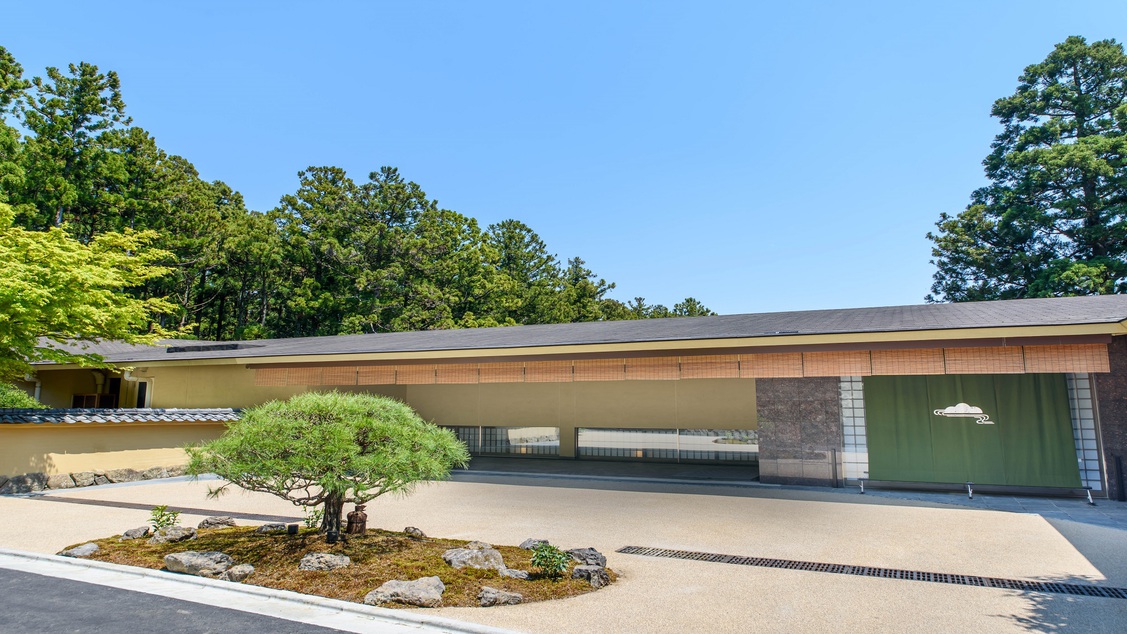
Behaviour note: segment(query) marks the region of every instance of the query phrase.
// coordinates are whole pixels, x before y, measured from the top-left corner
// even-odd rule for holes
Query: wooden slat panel
[[[745,378],[795,378],[803,376],[803,362],[801,353],[768,353],[764,354],[740,354],[740,377]]]
[[[871,350],[872,375],[940,375],[945,373],[944,355],[941,348],[932,349],[894,350]]]
[[[287,385],[296,386],[318,386],[322,384],[322,368],[290,368],[288,374],[287,381]]]
[[[478,383],[478,366],[475,364],[441,364],[436,367],[436,383],[443,384],[474,384]]]
[[[825,352],[803,353],[803,375],[807,377],[846,376],[867,376],[872,374],[870,355],[869,351],[843,351],[839,352]]]
[[[479,382],[484,383],[515,383],[524,382],[524,363],[489,363],[480,365],[479,374]]]
[[[680,376],[680,366],[677,357],[663,357],[659,358],[648,358],[626,359],[625,377],[628,380],[678,380]]]
[[[625,359],[595,359],[593,360],[578,360],[574,362],[574,381],[618,381],[625,380]]]
[[[283,386],[287,385],[288,368],[265,368],[265,369],[255,369],[255,386]]]
[[[739,355],[704,355],[702,356],[686,356],[681,359],[681,379],[728,378],[739,378]]]
[[[527,363],[525,371],[525,382],[572,382],[572,363],[569,361],[544,361],[542,362],[531,362]]]
[[[435,365],[427,365],[416,365],[396,366],[396,384],[435,384]]]
[[[353,366],[346,366],[344,367],[323,367],[322,380],[323,385],[357,385],[357,367]]]
[[[1018,346],[1009,346],[1005,347],[961,348],[944,348],[946,370],[946,374],[987,374],[1024,373],[1025,369],[1024,357],[1022,347]]]
[[[1042,346],[1024,346],[1025,371],[1029,373],[1085,373],[1110,372],[1108,352],[1106,344],[1070,344],[1068,345]]]
[[[361,366],[358,371],[357,380],[357,385],[388,385],[395,384],[396,380],[395,366]]]

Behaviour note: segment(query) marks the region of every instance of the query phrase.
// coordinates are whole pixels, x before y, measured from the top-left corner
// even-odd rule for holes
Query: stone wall
[[[840,479],[840,468],[834,465],[843,444],[839,377],[756,380],[756,404],[759,426],[760,452],[760,480],[765,483],[834,486],[835,473]]]
[[[1126,491],[1119,491],[1116,475],[1115,457],[1120,457],[1127,469],[1127,337],[1114,337],[1109,347],[1110,373],[1095,374],[1096,382],[1096,393],[1100,432],[1108,481],[1108,496],[1112,499],[1119,499]]]
[[[50,474],[39,472],[29,473],[11,477],[0,475],[0,495],[28,493],[54,489],[66,489],[115,483],[168,478],[184,475],[186,471],[185,466],[172,466],[170,467],[154,467],[143,470],[125,468],[121,469],[95,470],[72,473]]]

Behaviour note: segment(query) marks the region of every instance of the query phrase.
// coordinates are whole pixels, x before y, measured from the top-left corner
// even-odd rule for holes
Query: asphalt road
[[[339,631],[281,619],[137,592],[0,568],[0,599],[4,603],[0,615],[0,632],[7,634],[54,634],[58,633],[107,634],[151,634],[155,632],[176,632],[180,634],[223,634],[231,632],[286,634],[327,634]]]

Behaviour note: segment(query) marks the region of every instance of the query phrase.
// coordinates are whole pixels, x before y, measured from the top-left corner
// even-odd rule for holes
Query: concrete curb
[[[247,612],[352,632],[400,634],[406,632],[425,632],[459,634],[519,634],[514,631],[402,610],[394,610],[281,590],[103,562],[0,548],[0,567],[36,574],[107,586]]]

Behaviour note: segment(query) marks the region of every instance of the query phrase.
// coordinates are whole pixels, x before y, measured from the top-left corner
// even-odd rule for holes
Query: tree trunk
[[[343,495],[331,494],[326,497],[324,504],[324,511],[322,523],[320,529],[320,533],[326,533],[330,531],[341,532],[341,524],[343,512],[343,508],[345,503]]]

